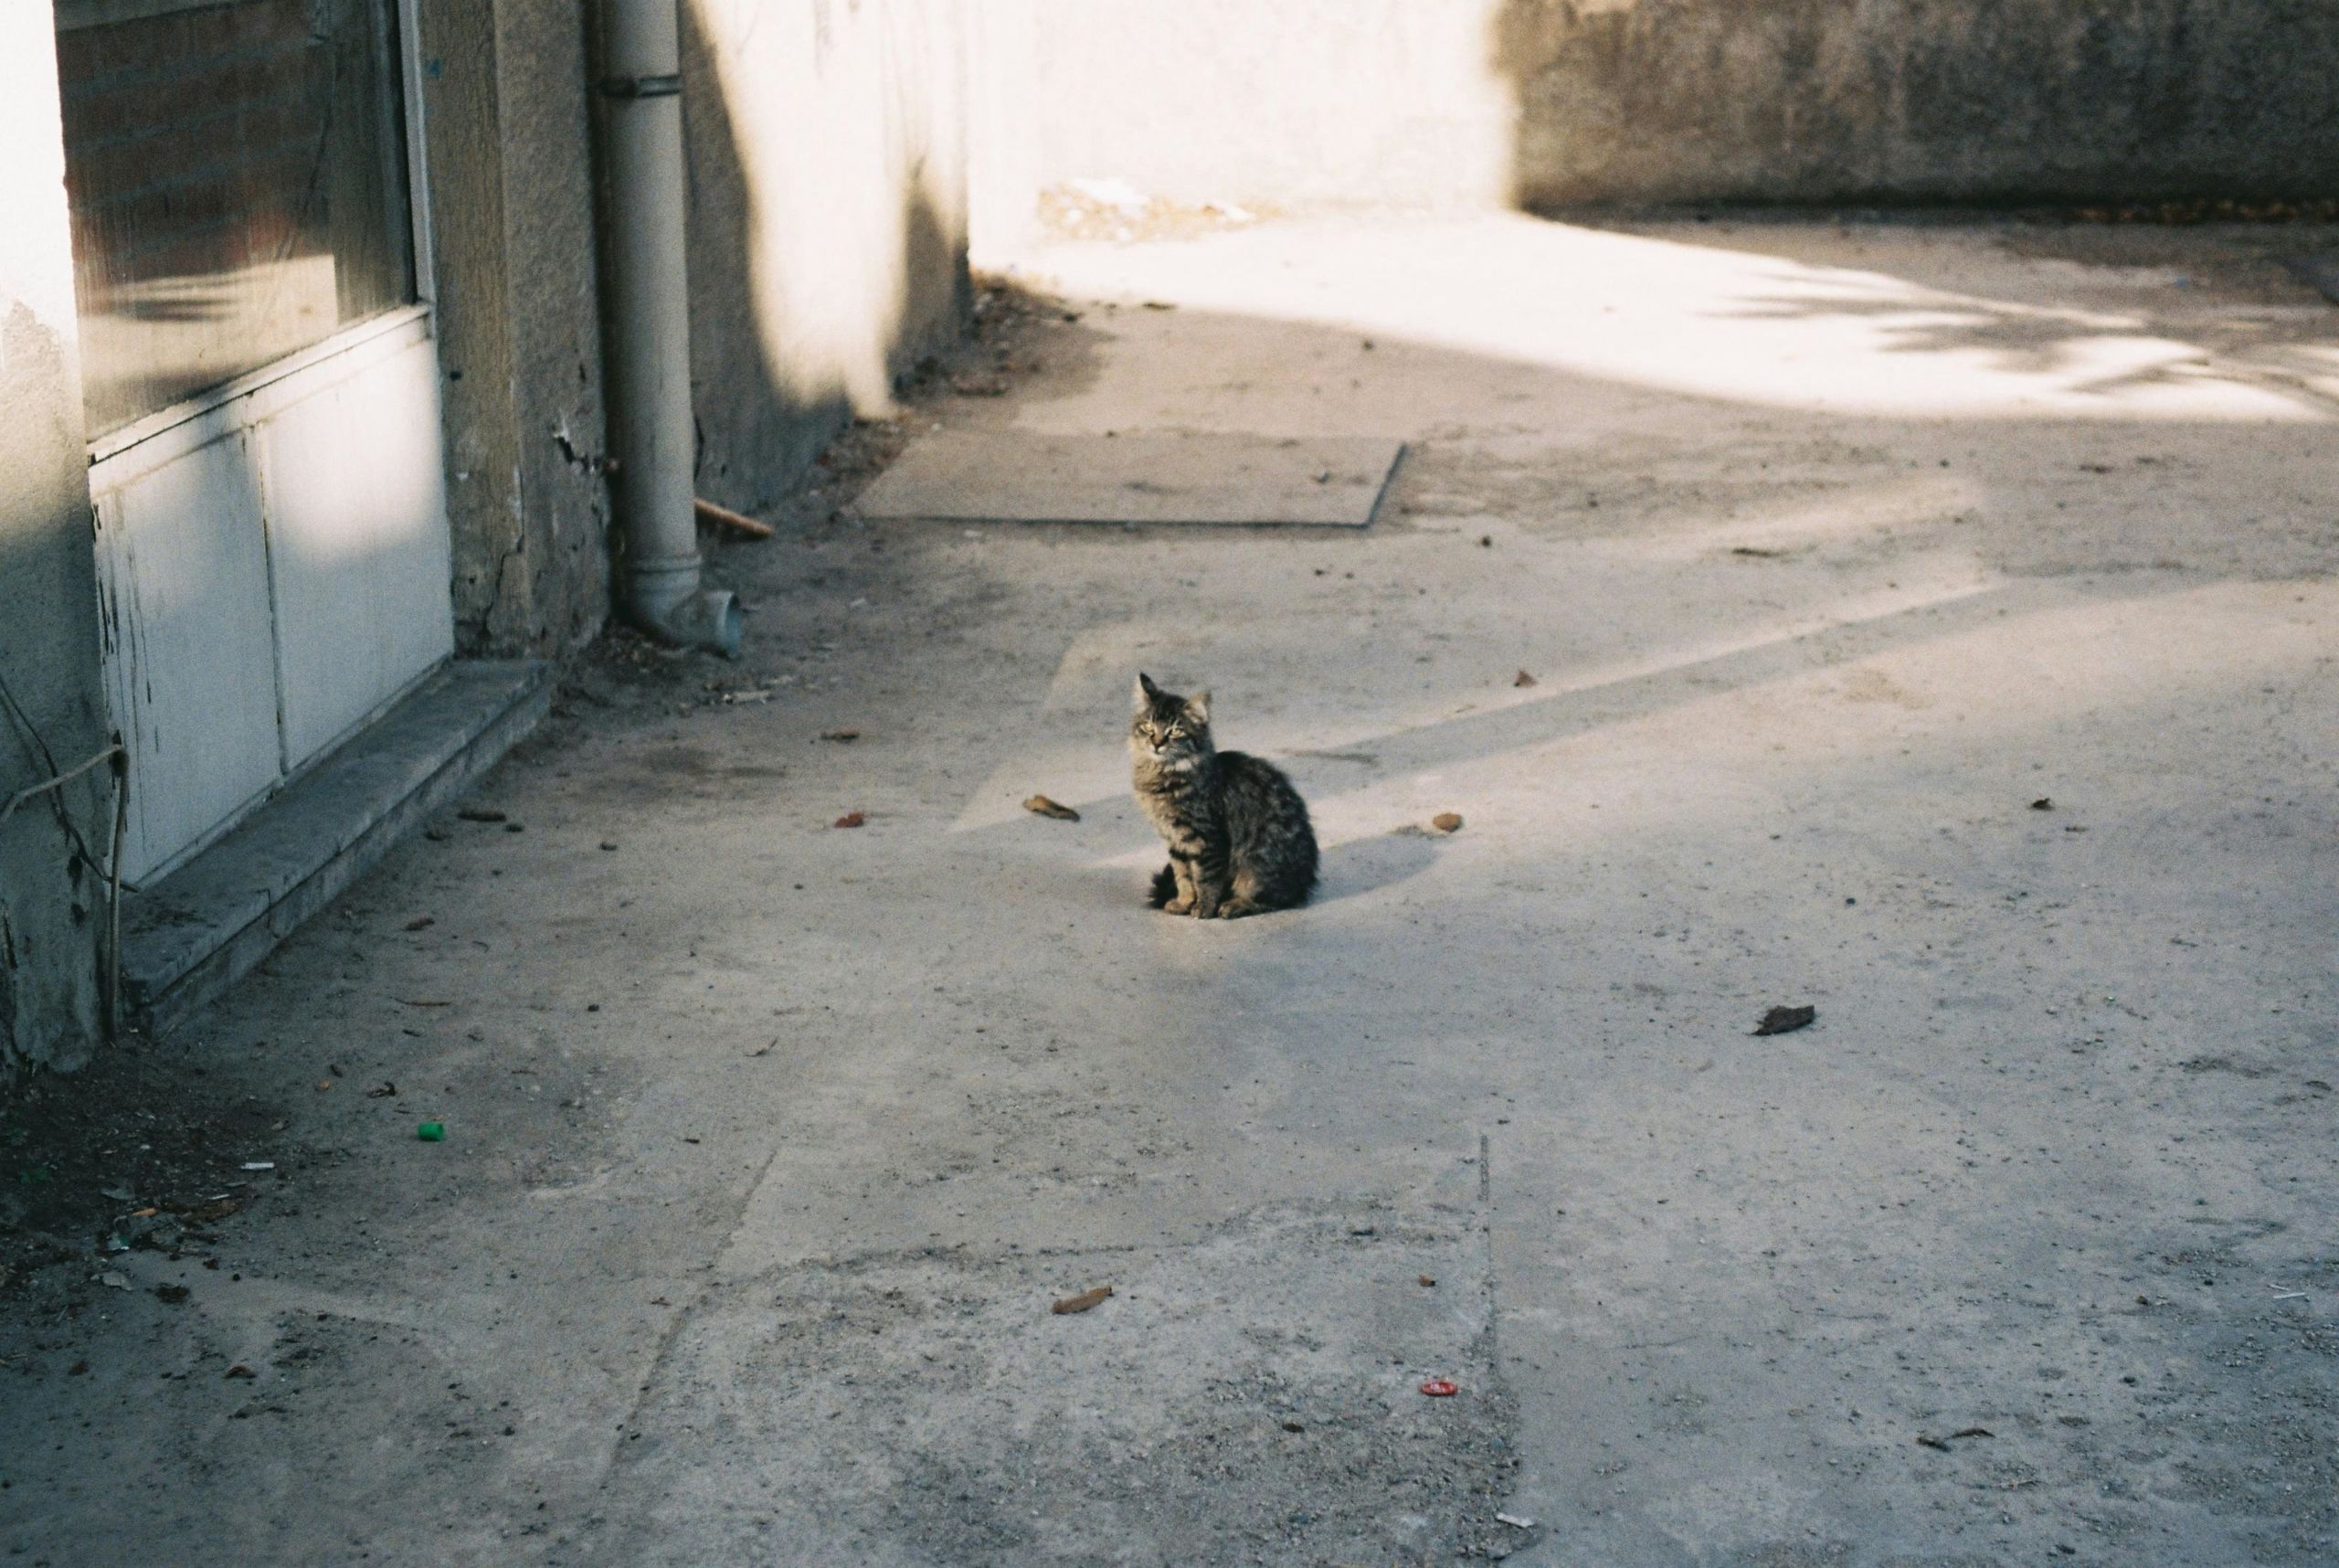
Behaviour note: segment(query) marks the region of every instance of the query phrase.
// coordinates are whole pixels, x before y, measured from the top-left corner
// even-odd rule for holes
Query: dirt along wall
[[[0,7],[0,811],[25,790],[88,759],[106,746],[84,429],[76,348],[77,331],[51,18],[47,6]],[[99,1031],[101,942],[104,923],[112,776],[101,766],[64,788],[26,800],[0,823],[0,1076],[28,1061],[69,1065],[85,1056]]]
[[[698,412],[700,493],[750,511],[786,493],[847,418],[887,411],[895,377],[958,332],[970,301],[967,262],[967,49],[971,0],[683,0],[684,99],[691,186],[689,216],[693,395]]]
[[[2147,201],[2209,196],[2249,200],[2339,194],[2339,5],[2314,0],[1297,0],[1265,7],[1242,0],[998,0],[997,108],[986,106],[981,210],[987,234],[1014,234],[1042,192],[1074,180],[1115,178],[1170,202],[1300,207],[1845,202]]]

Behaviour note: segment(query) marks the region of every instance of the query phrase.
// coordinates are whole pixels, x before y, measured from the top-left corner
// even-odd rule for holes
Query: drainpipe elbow
[[[714,652],[727,658],[737,655],[743,637],[742,610],[731,591],[702,587],[696,559],[670,569],[634,570],[627,575],[625,600],[628,616],[639,628],[670,645]]]

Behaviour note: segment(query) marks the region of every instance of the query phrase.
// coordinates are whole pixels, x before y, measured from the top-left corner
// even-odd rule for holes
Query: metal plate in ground
[[[1229,434],[1050,434],[1002,430],[936,434],[915,442],[861,495],[855,510],[867,518],[996,522],[1363,526],[1369,524],[1403,449],[1402,441],[1377,438],[1282,438]]]

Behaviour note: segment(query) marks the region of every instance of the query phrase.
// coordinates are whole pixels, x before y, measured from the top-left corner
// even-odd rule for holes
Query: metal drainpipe
[[[704,588],[694,515],[694,434],[690,375],[684,167],[676,0],[603,0],[603,134],[608,189],[604,231],[609,288],[608,354],[614,471],[612,494],[625,545],[620,603],[630,620],[667,642],[736,654],[742,636],[741,611],[729,591]]]

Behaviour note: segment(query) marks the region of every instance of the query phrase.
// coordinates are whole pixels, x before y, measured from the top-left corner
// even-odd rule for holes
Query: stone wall
[[[2339,195],[2339,8],[2323,0],[1505,0],[1495,17],[1493,62],[1518,108],[1513,195],[1525,207],[1695,202],[2116,203],[2228,197],[2242,201]]]
[[[606,451],[587,9],[568,0],[419,0],[421,72],[454,570],[453,593],[459,652],[471,655],[558,655],[590,639],[607,617],[609,500],[599,463]]]

